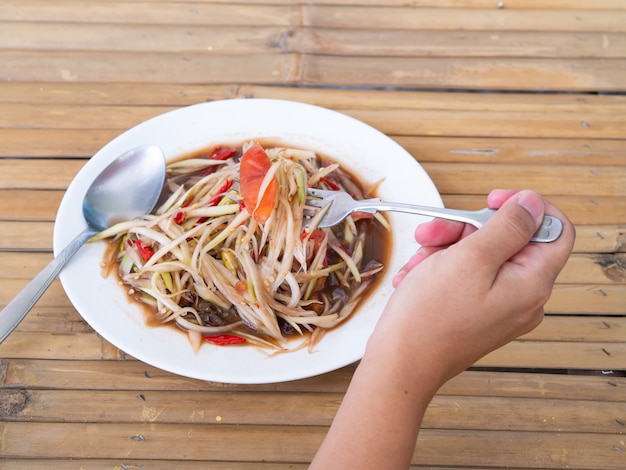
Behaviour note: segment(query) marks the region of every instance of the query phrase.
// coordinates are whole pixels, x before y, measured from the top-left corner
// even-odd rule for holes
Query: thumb
[[[524,190],[510,197],[500,208],[483,228],[475,233],[473,237],[475,242],[479,245],[477,249],[484,253],[490,253],[490,260],[499,266],[509,259],[527,245],[532,237],[539,227],[543,219],[544,213],[544,202],[542,197],[534,191]]]

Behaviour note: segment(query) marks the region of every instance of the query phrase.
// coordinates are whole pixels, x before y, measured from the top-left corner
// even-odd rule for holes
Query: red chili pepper
[[[214,206],[218,204],[222,199],[224,195],[232,186],[235,180],[229,179],[224,182],[224,183],[219,189],[215,196],[208,201],[207,205],[210,206]]]
[[[176,213],[174,217],[174,222],[179,225],[180,225],[185,221],[186,217],[186,212],[180,211]]]
[[[332,181],[324,177],[321,177],[319,180],[327,185],[332,190],[337,190],[335,191],[341,190],[341,187],[339,185]]]
[[[219,334],[221,335],[205,336],[204,340],[220,346],[232,345],[236,344],[240,344],[245,343],[246,339],[238,336],[227,334]]]
[[[147,262],[154,254],[154,252],[150,246],[144,244],[141,240],[137,239],[134,243],[144,261]]]
[[[223,148],[219,147],[214,148],[211,153],[207,157],[208,159],[215,160],[221,160],[223,161],[237,154],[237,149],[231,148]],[[216,170],[217,166],[211,166],[201,173],[206,175],[211,174]]]
[[[222,149],[219,148],[215,149],[209,157],[210,159],[219,160],[226,160],[231,157],[235,155],[237,152],[237,150],[232,148]]]

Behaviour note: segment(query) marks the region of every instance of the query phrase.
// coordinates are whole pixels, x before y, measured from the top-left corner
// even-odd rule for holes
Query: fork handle
[[[468,223],[480,229],[493,215],[496,211],[492,209],[486,208],[477,211],[473,211],[431,207],[410,204],[385,202],[374,200],[366,200],[359,206],[358,211],[361,212],[394,211],[434,217],[463,222]],[[553,216],[545,215],[541,225],[531,239],[534,242],[551,242],[557,240],[562,231],[563,225],[561,220]]]

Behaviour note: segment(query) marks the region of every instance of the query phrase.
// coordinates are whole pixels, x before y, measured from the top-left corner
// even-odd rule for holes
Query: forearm
[[[313,462],[311,468],[395,469],[409,466],[424,413],[438,386],[438,379],[433,371],[433,365],[405,353],[400,342],[390,343],[380,334],[375,334],[370,341],[365,355],[357,369],[338,413],[325,440]]]

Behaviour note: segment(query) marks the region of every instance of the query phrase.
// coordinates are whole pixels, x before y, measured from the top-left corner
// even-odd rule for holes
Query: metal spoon
[[[121,221],[128,220],[151,212],[159,198],[164,183],[166,166],[164,153],[157,146],[142,146],[129,151],[118,157],[97,176],[87,191],[83,201],[83,214],[88,226],[24,288],[0,313],[0,343],[12,332],[44,293],[62,269],[85,242],[95,234]]]

